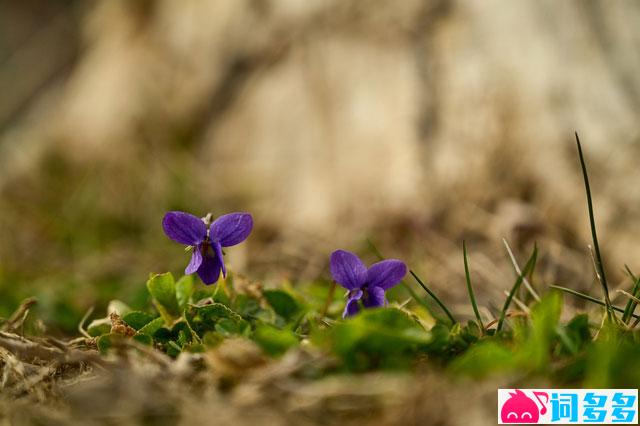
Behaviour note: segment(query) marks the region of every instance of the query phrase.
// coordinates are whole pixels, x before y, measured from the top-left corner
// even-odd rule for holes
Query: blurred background
[[[580,132],[590,170],[601,243],[614,287],[625,282],[623,265],[640,272],[640,247],[637,243],[640,214],[640,4],[636,2],[573,1],[417,0],[390,2],[379,0],[91,0],[2,0],[0,8],[0,316],[8,316],[24,297],[37,296],[44,320],[57,332],[72,332],[88,306],[103,306],[114,297],[142,306],[145,302],[144,282],[150,272],[181,272],[188,260],[180,247],[165,237],[159,224],[166,210],[185,210],[201,216],[239,210],[252,211],[256,229],[246,244],[228,250],[232,269],[267,284],[328,279],[327,255],[337,247],[355,251],[374,262],[368,239],[387,257],[403,258],[461,315],[472,314],[466,300],[461,245],[467,240],[473,278],[482,304],[498,303],[515,276],[501,240],[507,238],[522,266],[536,241],[542,253],[535,285],[561,284],[599,296],[587,248],[590,239],[585,201],[573,132]]]

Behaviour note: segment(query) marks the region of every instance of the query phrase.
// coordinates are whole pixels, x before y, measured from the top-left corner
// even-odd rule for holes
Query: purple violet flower
[[[222,248],[236,245],[245,240],[251,232],[253,225],[252,215],[245,213],[230,213],[221,216],[211,223],[211,214],[201,219],[188,213],[177,211],[167,212],[164,217],[162,223],[165,234],[171,239],[179,243],[193,247],[193,253],[190,261],[185,270],[185,274],[197,273],[203,282],[208,285],[217,282],[221,271],[226,278],[226,267],[224,262]]]
[[[356,314],[359,310],[358,300],[367,308],[380,307],[387,304],[385,292],[399,283],[405,277],[407,270],[406,266],[402,261],[394,259],[384,260],[376,263],[367,268],[356,254],[343,250],[337,250],[332,253],[330,260],[330,269],[334,280],[348,291],[347,295],[348,299],[342,318]]]

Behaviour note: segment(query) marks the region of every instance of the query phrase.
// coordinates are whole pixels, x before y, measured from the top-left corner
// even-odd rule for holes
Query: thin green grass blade
[[[453,325],[457,322],[451,313],[443,303],[426,285],[415,273],[413,270],[408,270],[413,277],[418,283],[427,293],[439,306],[447,316]],[[401,284],[407,289],[415,300],[428,309],[429,309],[425,302],[417,296],[415,292],[403,281]],[[367,242],[374,255],[380,260],[385,259],[381,253],[369,238]]]
[[[480,329],[484,332],[485,329],[479,312],[471,282],[470,273],[468,263],[468,257],[467,252],[466,243],[463,239],[463,253],[465,273],[466,282],[470,300]]]
[[[504,237],[502,240],[511,261],[514,267],[516,274],[520,274],[521,272],[518,264],[516,259],[510,246]],[[523,280],[523,283],[525,287],[536,301],[540,301],[540,298],[536,291],[533,288],[525,276]]]
[[[514,296],[518,290],[524,279],[524,278],[534,266],[537,260],[537,247],[535,247],[531,256],[528,260],[521,274],[519,274],[507,298],[500,314],[500,317],[496,329],[496,334],[500,332],[503,326],[506,314],[509,307]]]
[[[602,259],[597,236],[594,212],[591,192],[586,165],[584,158],[580,141],[577,132],[575,132],[577,146],[583,177],[585,188],[591,231],[595,254],[595,260],[597,272],[603,289],[605,305],[607,311],[607,315],[610,320],[614,320],[615,316],[613,312],[610,298],[608,285]]]
[[[400,283],[403,287],[410,295],[415,301],[428,311],[430,311],[429,305],[421,298],[417,294],[403,279]],[[367,238],[367,243],[371,251],[379,260],[383,260],[384,257],[371,240]]]
[[[451,313],[444,304],[428,287],[415,273],[413,270],[408,270],[413,277],[418,283],[429,295],[439,306],[447,316],[454,325],[457,322]]]
[[[625,271],[634,282],[639,278],[631,271],[630,267],[626,264],[625,265]]]
[[[423,299],[419,297],[417,293],[403,280],[400,284],[401,285],[405,288],[412,298],[419,304],[428,311],[430,311],[430,307],[429,306]]]
[[[572,355],[577,355],[578,349],[575,344],[569,337],[565,329],[558,325],[555,329],[556,334],[559,338],[562,344],[570,351]]]
[[[371,251],[378,259],[379,260],[383,260],[384,258],[383,256],[371,239],[367,238],[366,241],[368,246]]]
[[[617,292],[622,294],[626,297],[632,300],[637,303],[640,303],[640,299],[634,296],[630,293],[624,290],[620,289],[618,289]]]
[[[551,285],[548,287],[555,289],[568,293],[588,301],[592,302],[601,306],[606,306],[605,302],[594,297],[577,291],[566,287],[555,285]],[[624,313],[624,309],[613,305],[611,305],[612,310],[619,312]],[[632,313],[629,318],[640,318],[640,316]]]
[[[638,278],[634,286],[632,295],[637,298],[640,298],[640,278]],[[628,313],[628,319],[630,320],[635,311],[637,306],[638,306],[638,302],[637,301],[633,301],[631,305],[631,307]]]
[[[630,321],[631,315],[635,311],[637,304],[631,297],[628,301],[623,314],[622,319],[623,322],[627,323]],[[630,293],[633,297],[638,297],[640,289],[640,278],[636,277],[627,265],[625,266],[626,271],[634,283],[634,284]]]

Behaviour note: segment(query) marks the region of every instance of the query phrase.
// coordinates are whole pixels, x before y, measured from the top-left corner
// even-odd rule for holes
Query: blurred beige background
[[[226,1],[166,0],[38,1],[0,2],[0,293],[6,306],[33,292],[56,307],[60,287],[72,292],[71,311],[116,294],[135,293],[149,271],[180,271],[186,261],[178,248],[161,234],[160,219],[167,209],[217,214],[236,209],[252,211],[257,227],[249,244],[231,251],[231,264],[251,277],[305,279],[326,275],[327,254],[337,246],[365,253],[367,236],[388,256],[405,258],[447,297],[463,303],[461,240],[469,240],[473,274],[487,301],[510,286],[513,274],[500,240],[509,239],[522,264],[535,240],[543,250],[539,285],[560,283],[595,292],[588,250],[588,220],[572,132],[578,129],[587,153],[603,247],[614,282],[623,282],[623,263],[640,270],[637,224],[640,217],[640,129],[640,3],[628,1],[528,1],[232,0]]]

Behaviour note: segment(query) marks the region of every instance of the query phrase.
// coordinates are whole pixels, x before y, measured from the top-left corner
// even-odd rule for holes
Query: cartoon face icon
[[[501,421],[504,423],[538,423],[540,413],[537,405],[532,399],[528,397],[520,390],[516,390],[515,393],[510,391],[510,397],[503,405],[501,411]],[[546,409],[540,400],[538,395],[535,395],[542,406],[542,414],[546,413]],[[541,394],[548,397],[545,393],[537,392]]]

